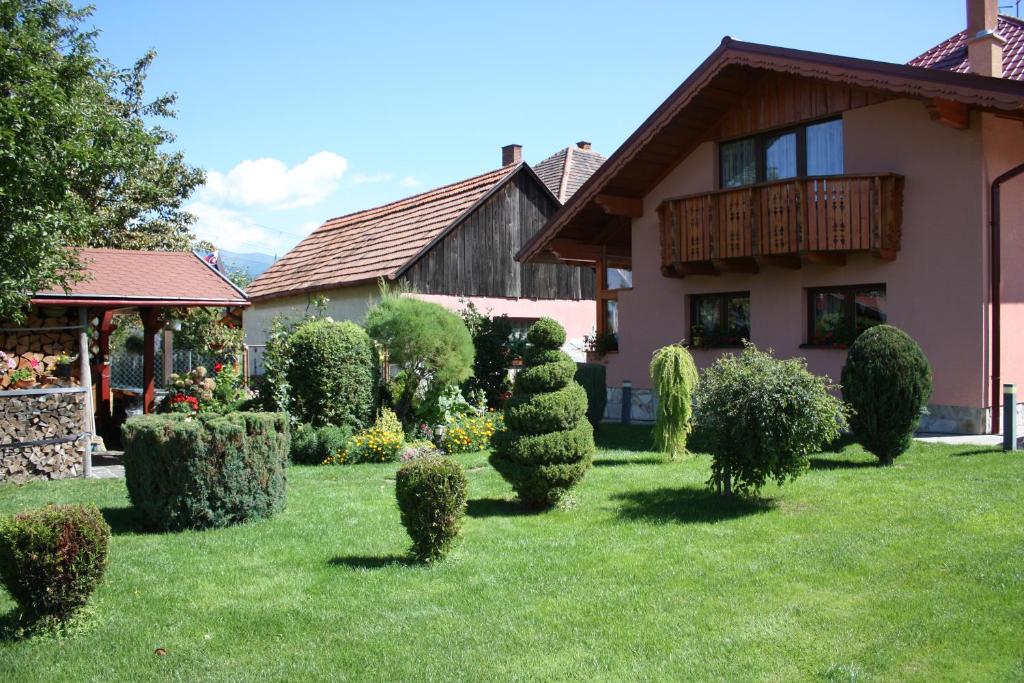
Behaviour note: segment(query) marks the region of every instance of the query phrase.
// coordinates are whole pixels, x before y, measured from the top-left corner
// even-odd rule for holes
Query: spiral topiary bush
[[[883,465],[888,465],[909,447],[920,420],[921,410],[928,402],[932,391],[932,378],[930,366],[921,348],[909,335],[891,325],[877,325],[863,332],[850,348],[841,376],[843,398],[855,411],[850,420],[851,431],[859,443],[867,450],[877,456]]]
[[[506,402],[504,412],[507,430],[494,435],[495,449],[490,459],[491,465],[512,485],[523,502],[533,507],[551,507],[573,486],[580,481],[590,466],[594,450],[593,429],[587,418],[587,395],[585,389],[574,381],[575,364],[568,355],[559,350],[565,339],[565,331],[556,321],[545,318],[532,325],[526,337],[531,346],[524,358],[526,368],[517,375],[512,397]]]

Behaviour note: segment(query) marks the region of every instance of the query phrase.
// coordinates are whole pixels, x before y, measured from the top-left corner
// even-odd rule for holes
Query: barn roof
[[[148,251],[84,248],[78,253],[85,279],[72,285],[69,292],[57,287],[35,293],[31,299],[34,304],[54,304],[123,303],[127,305],[188,305],[236,307],[249,305],[246,295],[216,270],[194,253],[186,252]]]
[[[961,31],[923,53],[910,61],[907,65],[960,73],[969,73],[966,31]],[[1024,80],[1024,20],[1015,17],[999,15],[996,33],[1006,40],[1002,55],[1003,79]]]
[[[567,147],[532,166],[534,170],[542,181],[561,203],[566,202],[599,167],[605,160],[604,156],[591,149],[589,142],[580,142],[573,146]]]

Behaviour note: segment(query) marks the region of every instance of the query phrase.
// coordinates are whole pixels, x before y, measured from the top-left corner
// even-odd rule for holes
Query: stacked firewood
[[[17,329],[6,323],[0,324],[0,328],[14,331],[0,332],[0,349],[7,358],[13,359],[15,367],[8,369],[5,358],[0,357],[4,362],[4,367],[0,367],[0,390],[12,388],[7,370],[26,368],[32,369],[37,382],[45,383],[47,375],[52,371],[59,355],[64,354],[74,357],[77,353],[78,345],[74,330],[62,329],[46,329],[68,327],[77,324],[59,308],[59,314],[55,315],[49,309],[41,312],[33,311]],[[78,373],[77,363],[72,365],[72,375],[77,377]]]
[[[61,443],[30,446],[3,446],[7,444],[56,440],[66,437],[80,436],[83,430],[85,405],[85,392],[31,395],[0,395],[0,481],[25,481],[31,479],[56,479],[76,476],[80,474],[87,443],[86,437]]]

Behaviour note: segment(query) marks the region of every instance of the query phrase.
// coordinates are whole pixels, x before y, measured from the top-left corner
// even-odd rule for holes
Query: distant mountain
[[[253,278],[255,278],[264,272],[275,260],[274,256],[261,253],[239,253],[221,249],[219,253],[222,262],[228,270],[241,270],[245,271]]]

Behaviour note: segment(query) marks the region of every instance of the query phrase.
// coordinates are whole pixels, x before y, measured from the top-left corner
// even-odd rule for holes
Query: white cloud
[[[242,161],[225,174],[215,171],[209,171],[206,185],[197,194],[197,203],[206,205],[227,204],[242,207],[259,207],[275,209],[286,209],[311,206],[321,202],[335,192],[349,164],[345,158],[332,152],[320,151],[302,162],[290,168],[283,162],[277,159],[269,158]]]
[[[409,187],[409,188],[418,186],[420,183],[414,176],[408,175],[401,180],[399,184],[403,187]]]
[[[376,183],[389,181],[393,176],[393,174],[389,172],[380,172],[382,173],[370,174],[355,174],[352,179],[352,182],[357,185],[372,183]]]
[[[295,229],[292,234],[286,234],[265,228],[257,224],[248,216],[236,211],[200,202],[194,202],[184,208],[198,218],[192,229],[198,237],[209,241],[219,248],[240,252],[257,252],[284,255],[290,244],[317,227],[316,223],[302,225]]]

